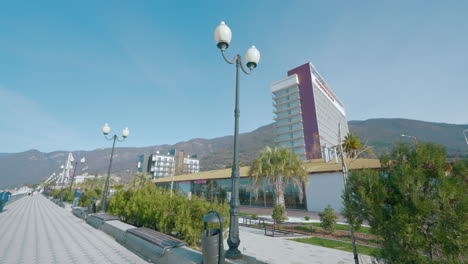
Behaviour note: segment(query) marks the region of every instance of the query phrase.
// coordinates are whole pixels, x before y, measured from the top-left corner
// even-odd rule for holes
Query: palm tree
[[[352,133],[348,133],[345,137],[341,145],[342,149],[341,151],[344,153],[344,157],[350,158],[351,162],[360,157],[364,156],[368,156],[376,158],[373,151],[372,147],[369,146],[365,143],[361,143],[359,139],[356,135]]]
[[[349,158],[353,158],[357,157],[359,152],[362,148],[362,145],[359,140],[357,136],[352,133],[348,133],[345,137],[343,143],[342,148],[343,146],[343,150]]]
[[[151,177],[149,174],[141,173],[136,173],[133,177],[131,183],[130,181],[130,186],[135,189],[137,189],[141,188],[151,181]]]
[[[274,148],[266,147],[253,162],[252,166],[250,167],[248,175],[254,178],[255,190],[257,191],[260,183],[262,179],[266,179],[267,184],[273,184],[273,189],[275,194],[274,199],[274,206],[283,206],[285,209],[284,189],[286,184],[290,182],[299,190],[300,200],[303,196],[303,183],[307,183],[307,175],[305,170],[299,157],[286,148]],[[287,217],[285,210],[284,217]]]
[[[351,165],[351,163],[364,153],[368,154],[375,157],[375,156],[371,147],[367,146],[367,144],[362,144],[357,136],[351,133],[348,133],[341,144],[340,152],[344,182],[345,190],[347,187],[348,171]],[[355,263],[355,264],[359,264],[358,254],[356,246],[356,241],[354,231],[354,224],[355,220],[352,215],[345,212],[345,214],[350,225],[350,230],[352,241],[352,247]],[[345,161],[345,154],[350,160],[348,164]],[[339,131],[340,142],[341,140],[341,131]]]

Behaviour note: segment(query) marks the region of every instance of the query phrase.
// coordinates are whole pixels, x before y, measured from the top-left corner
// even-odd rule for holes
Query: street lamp
[[[62,171],[62,175],[61,180],[62,180],[61,184],[60,195],[60,207],[63,203],[63,189],[65,177],[65,166],[63,165],[61,165],[60,168]]]
[[[414,136],[403,134],[401,134],[401,137],[406,137],[414,139],[415,142],[417,142],[417,138]]]
[[[56,173],[54,172],[43,184],[44,187],[43,192],[47,194],[48,195],[49,195],[50,185],[55,182],[52,182],[54,181],[56,182],[57,181],[56,177]]]
[[[106,180],[104,189],[103,196],[101,203],[102,207],[101,206],[103,212],[105,212],[106,208],[106,202],[109,189],[109,182],[111,169],[114,150],[116,141],[123,142],[128,136],[130,132],[128,128],[127,127],[122,130],[122,139],[121,141],[115,133],[113,137],[109,138],[107,136],[111,130],[110,126],[106,123],[105,124],[102,128],[102,131],[104,135],[107,140],[113,140],[113,144],[111,153],[109,166]]]
[[[463,134],[465,138],[466,143],[468,144],[468,136],[467,138],[468,129],[465,129],[463,132]]]
[[[73,183],[74,183],[76,171],[77,169],[78,161],[76,161],[75,164],[73,173],[70,186],[69,191],[69,196],[71,195]],[[85,163],[85,159],[83,156],[80,161],[81,164],[84,164]]]
[[[232,177],[232,194],[230,204],[230,224],[228,240],[229,249],[225,252],[225,257],[229,259],[238,259],[243,257],[238,247],[240,245],[238,219],[240,210],[239,209],[239,177],[238,152],[239,114],[240,116],[239,105],[239,82],[240,68],[246,74],[251,74],[253,70],[257,65],[260,59],[260,52],[253,46],[247,50],[245,57],[247,62],[246,65],[248,70],[245,69],[240,54],[236,55],[232,61],[228,59],[225,54],[225,51],[229,46],[232,36],[230,28],[222,21],[215,29],[214,35],[217,46],[220,50],[225,61],[230,64],[236,64],[236,77],[235,112],[234,148],[231,179]]]

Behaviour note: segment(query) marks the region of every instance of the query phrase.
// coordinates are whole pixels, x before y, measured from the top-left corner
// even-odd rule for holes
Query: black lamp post
[[[238,248],[239,244],[240,244],[238,220],[240,211],[239,208],[239,177],[238,152],[239,114],[240,116],[239,105],[239,78],[240,68],[246,74],[251,74],[253,70],[258,64],[260,57],[259,51],[253,46],[247,50],[245,55],[247,63],[248,70],[245,69],[240,54],[236,55],[232,61],[228,59],[225,54],[225,51],[229,46],[232,36],[230,28],[222,21],[215,30],[214,35],[217,46],[220,50],[225,61],[230,64],[236,64],[236,82],[235,105],[235,112],[234,148],[231,179],[232,177],[232,194],[230,204],[230,224],[228,240],[229,249],[225,252],[225,257],[229,259],[237,259],[242,258],[242,255]]]
[[[72,188],[74,183],[76,171],[77,170],[78,160],[77,162],[76,160],[75,165],[72,177],[71,182],[69,189],[69,197],[71,194]],[[84,164],[85,160],[85,159],[83,156],[80,161],[81,164]]]
[[[102,130],[103,134],[104,134],[106,139],[109,140],[113,140],[113,144],[111,153],[109,166],[106,180],[103,193],[103,197],[101,203],[102,207],[101,205],[102,211],[104,211],[105,213],[106,207],[106,202],[108,194],[109,189],[109,185],[110,175],[113,157],[114,150],[116,141],[123,142],[129,134],[130,132],[128,128],[124,128],[122,131],[122,139],[121,141],[115,133],[113,137],[109,138],[107,136],[111,130],[110,126],[106,123],[103,127]]]

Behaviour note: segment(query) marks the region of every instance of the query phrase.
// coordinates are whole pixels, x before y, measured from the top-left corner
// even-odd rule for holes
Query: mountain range
[[[468,146],[463,134],[463,130],[468,129],[468,124],[463,125],[427,122],[415,120],[401,119],[371,119],[363,121],[348,121],[350,132],[355,133],[361,141],[373,147],[377,154],[387,151],[398,142],[409,142],[413,140],[434,142],[445,146],[449,157],[468,157]],[[200,160],[200,170],[210,170],[224,168],[232,164],[232,155],[233,135],[209,139],[197,138],[171,145],[164,145],[136,148],[116,148],[113,160],[112,174],[119,176],[127,181],[135,171],[139,155],[144,154],[146,160],[152,152],[158,150],[163,154],[171,149],[182,150],[188,154],[196,154]],[[15,153],[0,153],[0,189],[30,183],[36,183],[55,172],[59,172],[60,165],[64,163],[69,151],[59,151],[44,153],[37,150],[30,150],[25,152]],[[274,124],[268,124],[248,133],[242,133],[239,137],[239,160],[245,164],[249,164],[265,146],[274,146]],[[77,174],[85,172],[89,174],[106,174],[110,157],[110,148],[87,151],[71,151],[76,160],[86,156],[86,163],[78,166]],[[401,137],[402,134],[410,135],[412,137]],[[145,161],[144,168],[147,166]]]

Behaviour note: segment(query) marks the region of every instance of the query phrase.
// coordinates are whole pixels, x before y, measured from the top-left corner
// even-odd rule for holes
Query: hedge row
[[[202,218],[211,210],[216,210],[221,214],[224,220],[224,230],[229,226],[229,206],[227,203],[209,202],[204,199],[193,196],[191,200],[180,194],[174,193],[171,199],[170,191],[157,187],[150,183],[140,189],[136,190],[131,189],[117,192],[111,199],[108,211],[111,214],[118,216],[123,221],[136,226],[142,226],[156,230],[176,237],[187,242],[192,246],[199,246],[199,242],[200,234],[203,229],[203,225]]]

